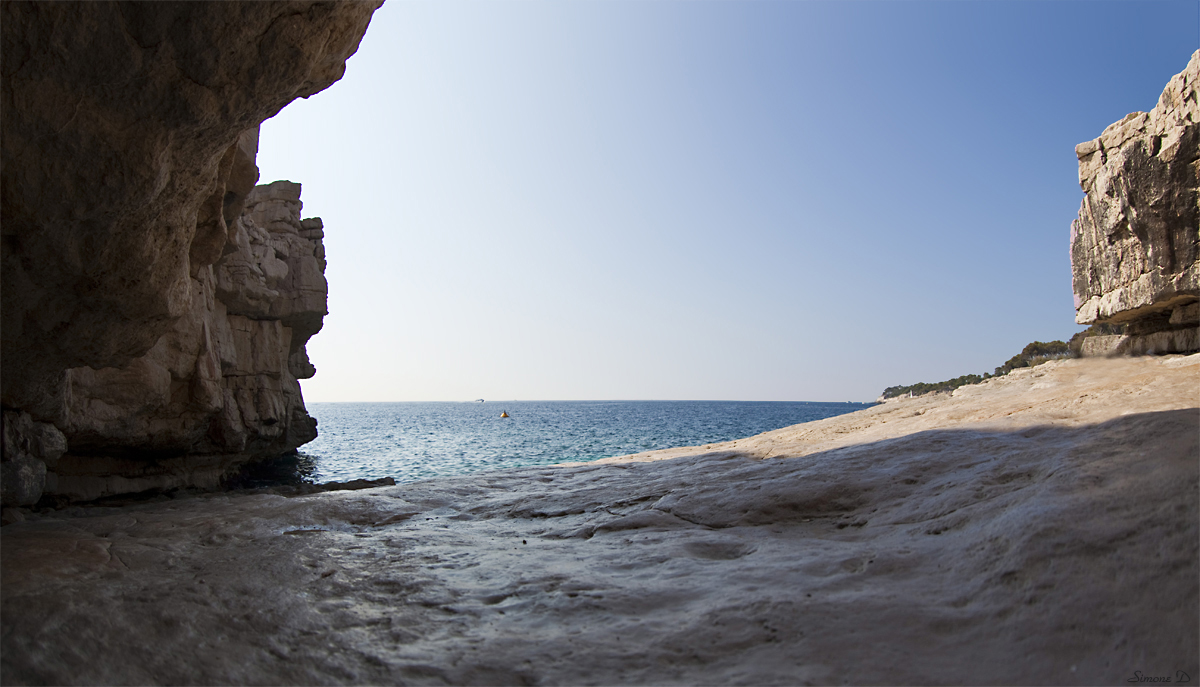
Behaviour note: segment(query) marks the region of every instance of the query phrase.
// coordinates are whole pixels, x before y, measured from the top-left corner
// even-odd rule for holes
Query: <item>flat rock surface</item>
[[[6,684],[322,684],[326,683],[513,684],[1116,684],[1141,676],[1200,679],[1200,356],[1054,362],[947,394],[903,400],[742,440],[573,466],[528,468],[368,490],[294,497],[223,494],[112,508],[93,507],[38,514],[2,528],[1,680]]]

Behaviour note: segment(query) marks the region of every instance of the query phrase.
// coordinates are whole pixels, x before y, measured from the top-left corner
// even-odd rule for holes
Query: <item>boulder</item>
[[[1086,195],[1071,230],[1071,254],[1077,323],[1125,323],[1128,337],[1120,342],[1118,352],[1133,353],[1185,352],[1199,350],[1200,300],[1200,194],[1200,106],[1197,99],[1197,83],[1200,79],[1200,51],[1195,52],[1185,70],[1171,79],[1152,112],[1135,112],[1108,127],[1097,139],[1077,145],[1080,184]]]
[[[0,462],[0,497],[4,505],[32,505],[38,501],[46,485],[47,465],[55,466],[67,447],[66,437],[52,424],[34,421],[27,412],[4,411],[0,416],[3,453]]]

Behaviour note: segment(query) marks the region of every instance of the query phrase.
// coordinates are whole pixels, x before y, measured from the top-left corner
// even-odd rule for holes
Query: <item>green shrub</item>
[[[1068,343],[1056,340],[1049,342],[1036,341],[1029,344],[1018,354],[999,367],[994,370],[994,376],[1001,376],[1015,369],[1023,367],[1031,367],[1050,360],[1072,357]]]
[[[1019,354],[1011,358],[992,373],[980,375],[970,374],[937,383],[918,383],[912,385],[887,387],[880,396],[886,399],[910,394],[917,396],[932,392],[950,392],[961,386],[980,383],[986,379],[1007,374],[1014,369],[1034,366],[1052,360],[1079,356],[1078,351],[1082,344],[1082,335],[1092,335],[1087,333],[1098,327],[1112,325],[1097,325],[1092,328],[1073,337],[1070,344],[1058,340],[1047,342],[1035,341],[1025,346]],[[1080,341],[1079,346],[1075,345],[1077,337]]]
[[[882,395],[886,399],[910,394],[917,396],[932,392],[949,392],[963,385],[979,383],[985,379],[987,375],[982,376],[973,374],[969,374],[952,379],[937,383],[921,383],[905,386],[896,386],[885,389]]]

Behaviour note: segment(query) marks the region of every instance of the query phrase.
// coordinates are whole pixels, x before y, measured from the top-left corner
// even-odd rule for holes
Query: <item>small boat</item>
[[[502,411],[500,418],[509,418],[509,416],[506,411]]]

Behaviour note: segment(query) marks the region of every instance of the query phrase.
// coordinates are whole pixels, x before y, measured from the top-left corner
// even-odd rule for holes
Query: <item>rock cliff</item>
[[[305,342],[320,329],[326,310],[322,221],[300,218],[300,184],[280,181],[255,188],[246,198],[244,213],[231,224],[224,256],[192,277],[192,305],[146,354],[119,368],[73,368],[67,371],[67,417],[62,427],[69,450],[49,462],[45,493],[81,500],[118,493],[185,486],[215,487],[224,475],[249,460],[276,457],[316,437],[316,422],[305,412],[298,380],[316,373],[305,352]]]
[[[324,312],[319,220],[299,221],[299,186],[283,183],[255,191],[257,126],[295,98],[315,94],[340,78],[380,2],[82,3],[8,2],[1,4],[3,137],[0,146],[2,213],[2,374],[4,503],[29,503],[48,481],[51,491],[83,497],[174,484],[208,484],[236,464],[296,445],[313,436],[313,423],[304,412],[295,379],[312,375],[302,345],[319,327]]]
[[[1200,351],[1200,161],[1200,107],[1196,91],[1200,76],[1200,51],[1195,52],[1185,70],[1170,80],[1152,112],[1135,112],[1106,128],[1099,138],[1077,145],[1080,184],[1086,194],[1071,232],[1071,253],[1077,322],[1127,324],[1127,337],[1108,347],[1118,352],[1139,353]]]

